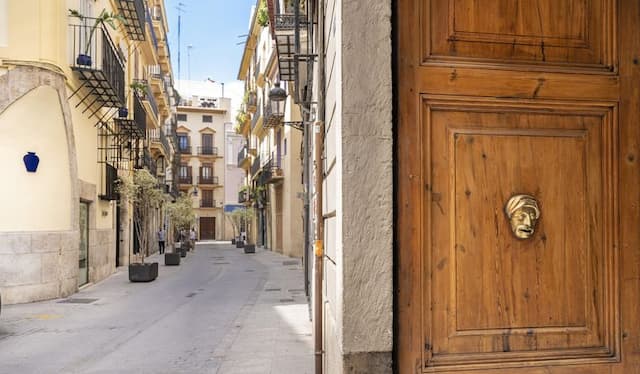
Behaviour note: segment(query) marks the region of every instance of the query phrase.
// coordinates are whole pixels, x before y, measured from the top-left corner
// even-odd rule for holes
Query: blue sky
[[[170,31],[169,38],[174,76],[178,79],[188,79],[190,69],[190,80],[204,80],[208,77],[219,82],[223,81],[229,84],[236,80],[244,44],[246,37],[238,37],[247,34],[251,7],[256,4],[256,0],[165,0]],[[181,77],[178,77],[178,12],[176,8],[180,2],[184,4],[181,20],[181,34],[180,38],[181,50]],[[189,59],[188,57],[188,45],[192,45]]]

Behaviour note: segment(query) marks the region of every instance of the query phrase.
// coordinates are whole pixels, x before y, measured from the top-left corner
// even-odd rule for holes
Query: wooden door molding
[[[420,3],[422,47],[422,63],[439,62],[449,62],[479,64],[509,64],[511,69],[518,64],[527,65],[527,69],[534,67],[555,70],[561,68],[586,69],[604,72],[614,71],[616,66],[616,0],[545,0],[529,1],[493,0],[489,2],[481,0],[425,0]],[[566,14],[571,14],[572,18],[568,19]]]
[[[617,129],[617,103],[565,102],[539,102],[422,95],[423,160],[427,195],[423,201],[424,221],[423,263],[424,291],[423,314],[424,345],[428,347],[425,365],[433,369],[505,368],[510,366],[614,362],[619,361],[618,290],[616,215],[616,193],[609,181],[616,179]],[[543,211],[536,234],[529,241],[514,238],[503,210],[504,203],[516,193],[526,193],[538,197]]]
[[[617,374],[640,373],[640,211],[640,166],[640,89],[640,39],[640,2],[621,0],[518,1],[514,0],[397,0],[396,20],[397,113],[396,170],[396,360],[398,373],[515,374]],[[524,241],[513,238],[502,207],[512,194],[529,194],[539,200],[541,215],[534,237]],[[529,22],[536,17],[512,17],[517,5],[521,15],[536,12],[555,16],[538,17],[542,24]]]

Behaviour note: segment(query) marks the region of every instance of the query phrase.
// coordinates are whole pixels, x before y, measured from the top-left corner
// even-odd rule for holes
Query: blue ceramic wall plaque
[[[36,172],[39,162],[39,158],[36,154],[35,152],[28,152],[23,158],[24,163],[26,168],[28,172]]]

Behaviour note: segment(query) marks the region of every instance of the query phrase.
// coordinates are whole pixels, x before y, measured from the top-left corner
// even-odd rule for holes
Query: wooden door
[[[397,365],[400,373],[591,373],[640,373],[640,280],[638,158],[640,83],[640,6],[637,1],[591,0],[399,0],[397,16],[398,115],[397,170]]]
[[[200,240],[215,240],[215,217],[200,217]]]

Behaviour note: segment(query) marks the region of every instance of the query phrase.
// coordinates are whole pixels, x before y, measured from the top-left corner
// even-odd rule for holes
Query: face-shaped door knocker
[[[504,209],[507,217],[509,220],[513,234],[519,239],[529,239],[534,233],[537,221],[540,217],[540,210],[537,202],[535,198],[529,195],[518,194],[511,197],[506,204]]]

